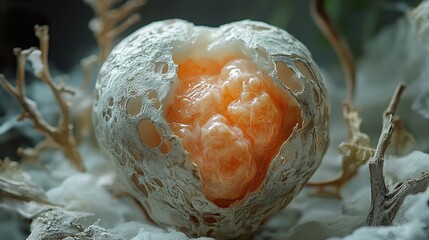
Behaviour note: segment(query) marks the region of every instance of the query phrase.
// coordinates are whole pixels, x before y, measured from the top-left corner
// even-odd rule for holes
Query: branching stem
[[[49,31],[48,26],[39,26],[35,25],[35,34],[38,38],[40,43],[40,49],[41,53],[40,58],[42,68],[41,72],[34,73],[40,80],[49,86],[60,109],[60,119],[57,127],[54,127],[44,120],[39,111],[35,102],[25,96],[25,64],[30,56],[37,48],[31,48],[26,50],[14,49],[17,59],[17,81],[16,88],[9,83],[4,76],[0,74],[0,86],[14,96],[22,108],[22,113],[18,116],[18,120],[22,120],[26,118],[32,121],[34,125],[34,129],[38,131],[47,137],[47,141],[51,143],[62,150],[64,154],[79,171],[85,171],[73,133],[73,126],[71,123],[71,116],[69,103],[65,99],[62,94],[71,91],[64,86],[57,84],[53,79],[50,72],[48,64],[49,36]]]
[[[371,208],[367,220],[368,225],[373,226],[390,225],[395,217],[406,196],[410,194],[415,194],[424,191],[429,184],[429,173],[423,173],[417,178],[408,180],[401,184],[391,191],[387,187],[383,173],[384,167],[384,156],[392,136],[394,125],[394,115],[398,105],[400,97],[405,87],[405,86],[401,84],[397,88],[388,106],[383,115],[383,128],[373,157],[370,161],[369,164],[371,187]]]

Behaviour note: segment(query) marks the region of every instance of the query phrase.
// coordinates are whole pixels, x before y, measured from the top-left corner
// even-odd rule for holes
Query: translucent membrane
[[[301,114],[298,104],[286,91],[276,86],[266,74],[258,70],[257,65],[250,60],[238,57],[233,57],[219,61],[208,59],[190,59],[178,64],[178,74],[179,82],[171,105],[166,108],[166,117],[175,134],[181,138],[185,149],[189,153],[192,160],[196,165],[202,178],[203,190],[207,198],[221,207],[227,207],[236,201],[242,199],[249,193],[256,190],[262,183],[267,173],[268,167],[271,161],[278,153],[281,146],[287,139],[296,125],[301,123]]]

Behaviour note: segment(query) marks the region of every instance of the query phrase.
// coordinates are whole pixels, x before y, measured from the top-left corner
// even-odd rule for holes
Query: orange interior
[[[174,95],[174,100],[166,109],[166,117],[175,134],[181,138],[185,149],[198,168],[202,181],[205,196],[220,207],[227,207],[236,201],[242,199],[249,193],[260,187],[267,173],[268,166],[273,158],[278,153],[281,146],[290,135],[294,127],[302,122],[299,106],[288,93],[274,84],[267,74],[261,72],[253,61],[235,56],[218,61],[211,59],[190,59],[178,65],[178,73],[179,83]]]

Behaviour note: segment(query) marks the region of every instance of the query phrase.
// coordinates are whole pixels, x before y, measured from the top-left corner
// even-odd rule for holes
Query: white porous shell
[[[96,85],[93,118],[97,138],[101,145],[112,154],[116,164],[118,173],[124,178],[131,194],[139,200],[153,221],[162,226],[173,227],[192,236],[212,236],[225,239],[234,238],[257,230],[271,217],[287,205],[301,189],[319,165],[328,144],[328,106],[327,97],[320,72],[306,47],[285,31],[264,23],[246,20],[228,24],[215,28],[197,26],[182,20],[167,20],[153,23],[138,30],[119,43],[113,50],[101,69]],[[193,51],[191,47],[202,47],[206,52],[217,51],[222,55],[234,50],[254,60],[260,69],[267,72],[277,86],[290,94],[300,106],[302,121],[301,126],[296,126],[291,135],[281,147],[279,153],[270,163],[266,177],[261,187],[227,208],[221,208],[207,199],[203,193],[201,180],[197,168],[193,163],[181,143],[181,139],[174,134],[165,118],[164,110],[169,96],[177,84],[177,66],[174,61],[173,54],[186,54]],[[160,146],[147,146],[140,138],[138,126],[141,121],[151,121],[162,138]],[[293,72],[301,87],[298,91],[287,86],[278,78],[276,62],[282,62]]]

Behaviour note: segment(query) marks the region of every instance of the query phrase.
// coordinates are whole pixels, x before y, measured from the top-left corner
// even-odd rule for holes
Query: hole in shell
[[[129,151],[131,155],[135,161],[141,161],[143,157],[143,155],[139,148],[133,143],[134,144],[130,144],[129,149]]]
[[[109,97],[108,102],[108,106],[113,106],[114,102],[114,101],[113,97]]]
[[[299,61],[297,62],[295,62],[295,64],[298,69],[305,78],[309,79],[314,80],[315,78],[314,74],[312,73],[306,63]]]
[[[112,112],[111,108],[108,108],[103,111],[102,116],[107,123],[111,118]]]
[[[162,154],[166,154],[170,153],[171,149],[171,142],[169,140],[165,139],[162,143],[160,147],[160,151]]]
[[[160,188],[164,187],[164,185],[162,181],[158,178],[153,178],[152,181],[154,183],[160,187],[162,187]]]
[[[215,213],[204,213],[203,215],[203,219],[205,224],[210,226],[214,225],[219,221],[218,219],[220,215]]]
[[[319,94],[316,90],[315,88],[312,92],[312,96],[314,101],[318,104],[320,103],[319,98]]]
[[[296,76],[295,72],[284,63],[279,61],[280,62],[276,62],[276,67],[278,75],[279,80],[287,87],[292,91],[295,93],[299,93],[303,90],[303,86],[301,84],[301,80]]]
[[[126,105],[127,113],[132,116],[136,116],[137,115],[141,112],[142,106],[142,101],[140,97],[132,97],[128,99]]]
[[[158,62],[156,63],[155,64],[155,71],[156,73],[165,74],[168,72],[169,68],[168,64],[164,62]]]
[[[122,96],[120,103],[120,105],[124,108],[126,108],[127,100],[127,98],[123,97]]]
[[[185,200],[190,209],[195,209],[191,201],[187,198],[185,198]]]
[[[209,238],[210,237],[213,235],[214,231],[213,229],[209,229],[206,234]]]
[[[153,102],[153,107],[156,109],[160,109],[161,105],[160,101],[158,100],[157,100]]]
[[[150,184],[146,184],[148,185],[145,185],[147,190],[149,194],[155,191],[155,190]]]
[[[261,205],[259,204],[257,204],[253,206],[250,208],[250,213],[251,215],[255,215],[259,210],[261,207]]]
[[[158,99],[158,93],[154,90],[150,90],[148,94],[149,99],[153,101]]]
[[[190,215],[190,219],[192,223],[195,223],[193,224],[197,226],[200,225],[199,219],[195,216],[194,215]]]
[[[151,101],[152,101],[153,105],[153,106],[155,109],[159,109],[161,106],[161,104],[158,97],[158,93],[154,90],[150,90],[152,91],[149,91],[148,96]]]
[[[132,174],[131,179],[131,180],[136,187],[143,193],[145,197],[148,197],[149,195],[148,191],[147,190],[147,189],[143,183],[142,185],[139,181],[138,176],[137,174]]]
[[[138,126],[138,130],[140,137],[141,142],[147,146],[153,148],[155,148],[161,144],[161,137],[160,133],[158,129],[153,122],[149,119],[144,119],[139,122]]]
[[[140,176],[144,176],[145,174],[142,168],[136,164],[134,164],[134,168],[133,166],[135,172]]]

